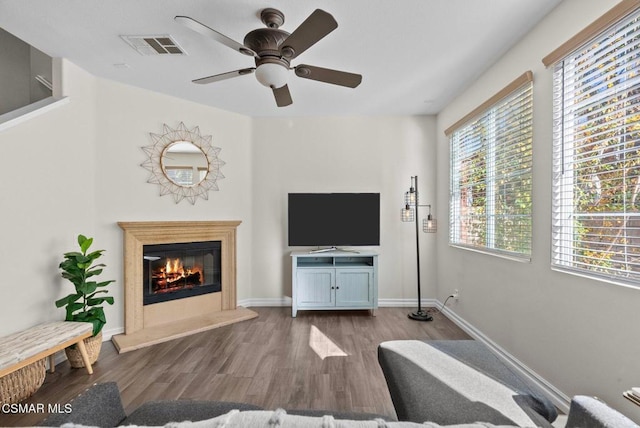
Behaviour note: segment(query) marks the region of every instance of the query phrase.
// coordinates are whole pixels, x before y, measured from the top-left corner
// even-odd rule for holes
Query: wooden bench
[[[59,321],[42,324],[33,327],[4,337],[0,337],[0,378],[7,375],[44,358],[49,357],[49,363],[50,373],[55,371],[55,353],[73,345],[77,345],[88,373],[92,375],[93,371],[83,340],[92,336],[92,323]]]

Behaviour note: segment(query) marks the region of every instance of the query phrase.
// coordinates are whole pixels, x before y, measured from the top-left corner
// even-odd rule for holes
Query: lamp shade
[[[281,65],[274,63],[265,63],[258,66],[255,72],[255,75],[258,81],[264,86],[272,88],[281,88],[287,84],[287,79],[288,69]]]
[[[404,209],[401,210],[401,218],[402,222],[413,222],[415,219],[415,210],[414,208],[409,206],[410,205],[406,205]]]
[[[405,192],[405,203],[406,205],[415,206],[418,202],[418,197],[417,193],[414,188],[411,188],[410,191]]]
[[[436,219],[435,219],[429,214],[427,218],[423,220],[423,232],[428,233],[435,233],[437,230],[437,224]]]

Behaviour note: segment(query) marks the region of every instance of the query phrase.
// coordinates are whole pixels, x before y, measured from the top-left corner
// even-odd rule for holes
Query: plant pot
[[[99,332],[98,335],[84,339],[84,343],[89,357],[90,364],[93,365],[97,360],[99,356],[102,344],[102,332]],[[80,351],[76,346],[64,348],[66,355],[72,368],[81,368],[85,367]]]

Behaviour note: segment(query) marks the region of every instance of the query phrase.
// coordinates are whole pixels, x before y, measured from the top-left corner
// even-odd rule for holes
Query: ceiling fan
[[[223,44],[243,54],[254,57],[256,66],[218,74],[193,80],[196,84],[205,84],[254,73],[261,84],[272,89],[278,108],[293,104],[287,82],[288,71],[293,69],[297,77],[353,88],[361,83],[362,75],[304,64],[291,67],[290,62],[327,35],[339,26],[332,15],[318,8],[291,34],[278,28],[284,23],[284,14],[276,9],[268,8],[261,11],[261,20],[267,27],[254,30],[246,35],[242,44],[207,26],[192,18],[185,16],[176,16],[174,19],[192,30]]]

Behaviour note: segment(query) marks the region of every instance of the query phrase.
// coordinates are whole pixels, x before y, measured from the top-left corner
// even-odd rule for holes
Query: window
[[[194,183],[193,174],[193,168],[189,166],[168,166],[164,169],[167,176],[174,184],[185,186],[190,186],[198,183]]]
[[[576,50],[560,59],[554,67],[553,210],[553,240],[552,265],[557,268],[622,282],[640,284],[640,12],[636,11]]]
[[[450,244],[528,260],[531,256],[532,214],[531,188],[532,182],[532,73],[528,71],[487,102],[446,131],[450,138],[451,147],[450,164]]]
[[[194,172],[194,167],[190,166],[166,166],[164,169],[166,176],[174,183],[181,186],[189,186],[196,185],[205,180],[209,170],[205,167],[196,167]]]

